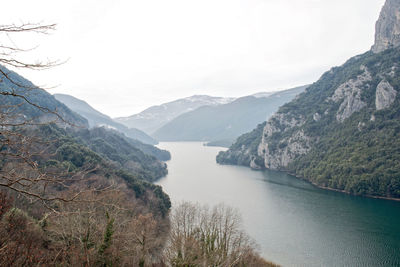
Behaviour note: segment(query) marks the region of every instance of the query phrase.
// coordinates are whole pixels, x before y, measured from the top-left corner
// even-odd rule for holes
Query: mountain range
[[[352,58],[341,66],[332,68],[294,100],[284,105],[266,122],[260,125],[253,131],[238,138],[228,151],[218,153],[217,162],[223,164],[237,164],[249,166],[255,169],[268,169],[285,171],[307,180],[321,187],[361,195],[390,198],[400,198],[400,68],[400,0],[387,0],[376,24],[375,43],[370,51]]]
[[[264,121],[274,113],[283,104],[292,100],[295,96],[304,91],[307,86],[302,86],[291,89],[270,93],[260,93],[235,99],[234,101],[225,104],[215,105],[206,105],[185,113],[173,119],[169,122],[153,133],[153,137],[162,141],[212,141],[219,144],[226,143],[230,144],[240,135],[252,129],[258,124]]]
[[[230,98],[216,97],[204,95],[193,95],[193,96],[180,99],[174,101],[151,107],[137,114],[127,117],[115,118],[116,121],[130,128],[137,128],[151,135],[160,128],[175,118],[184,113],[189,112],[203,106],[214,106],[228,103],[234,100],[234,98]]]
[[[116,130],[126,135],[126,136],[142,142],[146,144],[154,145],[158,143],[155,139],[151,137],[142,131],[134,128],[129,128],[122,124],[115,121],[108,116],[98,111],[92,107],[84,101],[74,97],[70,95],[62,94],[53,94],[56,99],[64,104],[73,111],[78,114],[87,119],[90,128],[97,127],[104,127]]]

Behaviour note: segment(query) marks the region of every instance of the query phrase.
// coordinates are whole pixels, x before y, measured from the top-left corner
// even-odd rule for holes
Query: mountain
[[[170,121],[182,114],[196,109],[202,106],[210,105],[213,106],[229,103],[235,99],[231,98],[215,97],[204,95],[196,95],[189,97],[180,99],[160,105],[151,107],[145,110],[140,113],[127,117],[116,118],[115,120],[121,123],[130,128],[136,128],[141,130],[151,135],[157,130]]]
[[[138,140],[146,144],[154,145],[158,143],[155,139],[149,136],[142,131],[134,128],[129,128],[115,121],[108,116],[98,111],[92,107],[84,101],[76,98],[72,96],[64,94],[54,94],[54,97],[59,101],[63,103],[71,109],[83,117],[87,119],[90,127],[97,127],[101,126],[109,128],[114,129],[123,133],[128,137]]]
[[[400,44],[400,30],[399,19],[400,1],[396,0],[387,0],[384,5],[381,12],[380,17],[376,24],[375,39],[375,43],[372,48],[373,53],[378,53],[392,47],[398,47]]]
[[[267,97],[268,97],[274,94],[275,93],[276,93],[276,91],[274,92],[262,92],[256,93],[251,96],[253,96],[258,98]]]
[[[160,187],[149,183],[167,174],[167,165],[156,158],[169,156],[168,152],[159,150],[153,146],[141,144],[114,131],[103,128],[88,129],[89,124],[87,120],[74,112],[50,94],[34,85],[28,80],[0,65],[1,70],[0,79],[0,109],[2,115],[0,119],[0,144],[2,151],[0,158],[2,179],[10,179],[7,187],[12,187],[11,180],[20,177],[27,177],[26,184],[33,193],[40,195],[46,191],[38,185],[42,179],[49,179],[45,186],[51,195],[55,192],[67,191],[69,185],[75,184],[87,188],[97,184],[118,183],[121,187],[131,191],[130,195],[134,196],[150,207],[154,207],[163,214],[167,212],[170,206],[169,198]],[[76,179],[75,175],[85,173],[87,179]],[[60,177],[66,181],[53,183],[55,175]],[[37,183],[38,188],[28,182]],[[13,172],[6,172],[11,168]],[[22,186],[26,186],[18,182]]]
[[[55,99],[56,98],[44,90],[36,86],[31,82],[13,71],[9,70],[5,67],[0,65],[1,74],[0,75],[0,104],[1,102],[0,109],[1,113],[6,115],[15,122],[43,123],[44,122],[56,121],[60,125],[72,124],[81,127],[87,127],[88,123],[86,119],[74,112],[65,105]]]
[[[118,162],[120,168],[126,168],[136,175],[147,181],[152,181],[159,178],[167,173],[166,165],[161,161],[170,159],[169,152],[127,137],[109,128],[119,125],[104,115],[93,109],[85,102],[67,95],[58,95],[54,96],[42,89],[38,88],[28,80],[16,73],[1,66],[1,71],[6,75],[0,74],[0,109],[3,115],[1,118],[1,125],[5,127],[14,125],[34,129],[38,135],[41,128],[35,129],[39,126],[44,126],[56,122],[57,125],[49,126],[46,135],[53,135],[60,139],[65,138],[67,139],[74,138],[72,148],[77,141],[99,154],[107,161]],[[102,122],[111,124],[104,124],[106,127],[88,129],[88,127]],[[89,118],[88,120],[70,109],[78,111]],[[7,140],[5,135],[10,133],[5,129],[2,136]],[[56,99],[58,98],[67,103],[66,105]],[[136,168],[127,168],[128,163]],[[106,152],[104,148],[110,148]],[[121,125],[122,129],[127,127]],[[61,128],[66,129],[63,132]],[[100,144],[96,147],[94,144]]]
[[[75,137],[77,142],[86,146],[99,155],[113,163],[117,169],[124,169],[133,173],[140,179],[152,182],[153,181],[166,175],[167,173],[167,168],[166,164],[160,161],[154,156],[149,153],[144,153],[141,149],[137,148],[136,143],[132,139],[121,136],[118,132],[109,130],[105,128],[101,127],[99,128],[75,130],[67,132],[72,136]],[[169,152],[165,151],[167,155],[169,158]]]
[[[377,23],[376,41],[371,51],[352,58],[343,65],[331,69],[297,98],[281,107],[267,122],[261,133],[257,128],[255,136],[247,136],[251,139],[244,142],[242,137],[228,151],[218,153],[217,162],[224,164],[242,164],[257,168],[265,168],[286,171],[303,178],[321,187],[342,191],[354,194],[391,198],[400,198],[400,101],[399,97],[400,85],[400,43],[392,42],[385,47],[380,46],[384,42],[381,37],[385,35],[385,40],[396,40],[396,36],[388,35],[387,29],[398,29],[400,22],[400,12],[399,1],[387,0]],[[256,150],[253,143],[258,143]],[[241,160],[245,155],[248,160]],[[396,17],[395,21],[387,19]]]
[[[248,96],[239,98],[230,103],[214,106],[203,106],[193,111],[182,114],[165,125],[155,132],[153,136],[163,141],[214,141],[231,143],[240,135],[252,129],[258,124],[264,121],[276,111],[278,107],[291,100],[297,95],[303,91],[308,86],[303,86],[270,94],[256,94],[256,96]]]

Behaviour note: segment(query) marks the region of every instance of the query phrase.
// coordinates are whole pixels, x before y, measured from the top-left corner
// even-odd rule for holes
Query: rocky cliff
[[[380,16],[376,24],[375,43],[372,48],[373,53],[378,53],[388,48],[400,46],[400,0],[387,0],[380,14]]]
[[[228,151],[220,153],[217,159],[219,163],[231,164],[232,155],[239,159],[243,151],[247,152],[246,159],[251,159],[246,165],[257,168],[261,167],[270,169],[287,171],[321,186],[346,191],[354,194],[393,197],[400,198],[400,101],[398,95],[400,88],[400,48],[393,42],[397,37],[386,34],[384,38],[390,40],[389,45],[381,46],[383,37],[378,38],[373,50],[350,59],[346,63],[327,72],[304,92],[291,102],[283,106],[266,122],[257,150],[246,149],[246,144],[235,143]],[[386,17],[393,13],[398,14],[399,1],[388,0],[382,11],[378,29],[382,28]],[[393,27],[392,35],[396,34],[396,27]],[[381,32],[376,36],[383,36]]]

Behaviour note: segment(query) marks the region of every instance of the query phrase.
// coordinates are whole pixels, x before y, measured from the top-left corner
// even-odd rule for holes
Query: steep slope
[[[0,109],[1,113],[5,114],[15,122],[21,122],[25,121],[36,122],[36,123],[41,122],[56,121],[60,124],[69,123],[78,126],[87,127],[88,123],[87,120],[71,110],[65,105],[58,101],[50,94],[44,90],[37,87],[33,83],[16,73],[0,65],[1,70],[8,76],[6,78],[1,72],[0,77]],[[22,117],[18,118],[19,114]]]
[[[161,162],[154,156],[146,154],[136,147],[134,143],[129,139],[122,136],[116,132],[108,130],[104,128],[94,128],[92,129],[85,129],[77,131],[69,131],[69,135],[76,137],[76,140],[104,158],[112,162],[118,168],[127,170],[135,174],[140,179],[148,181],[153,181],[166,175],[167,173],[167,167],[165,163]]]
[[[71,109],[83,117],[87,119],[90,127],[97,127],[102,126],[120,131],[129,137],[140,141],[144,143],[153,145],[158,143],[155,139],[149,136],[142,131],[134,128],[129,128],[115,121],[108,116],[96,110],[84,101],[76,98],[72,96],[64,94],[54,94],[54,97],[59,101],[63,103]]]
[[[258,97],[250,96],[239,98],[232,102],[227,104],[215,106],[205,106],[181,115],[162,127],[153,134],[154,137],[164,141],[201,141],[228,140],[231,142],[240,135],[252,129],[258,124],[264,121],[276,111],[278,107],[291,100],[298,94],[304,90],[307,86],[303,86],[271,94],[264,97],[260,94],[257,94]]]
[[[381,12],[380,17],[376,24],[375,43],[372,48],[372,52],[378,53],[392,47],[396,47],[400,45],[400,26],[399,22],[400,14],[400,1],[396,0],[387,0],[384,5]]]
[[[167,213],[170,206],[169,198],[160,187],[149,183],[167,173],[166,164],[149,155],[145,154],[133,145],[136,141],[130,141],[126,138],[106,129],[88,130],[88,121],[72,111],[45,91],[36,87],[29,81],[16,73],[1,67],[2,71],[6,73],[7,77],[0,77],[0,106],[1,110],[0,145],[1,149],[0,162],[1,182],[5,188],[15,185],[20,192],[26,192],[41,196],[47,195],[51,198],[58,193],[65,193],[74,187],[86,189],[111,183],[125,192],[129,195],[139,199],[142,204],[155,212],[160,212],[163,216]],[[86,133],[91,137],[84,140],[82,132]],[[105,147],[96,147],[95,142],[101,143]],[[41,181],[45,181],[44,189],[40,186]],[[105,146],[115,150],[106,150]],[[68,122],[63,121],[59,116]]]
[[[341,66],[333,68],[296,99],[280,108],[278,112],[268,120],[263,130],[260,143],[256,153],[252,149],[253,167],[265,168],[288,171],[320,186],[339,190],[355,194],[396,198],[400,198],[400,101],[399,97],[400,85],[400,47],[386,49],[379,53],[369,52],[351,59]],[[246,151],[238,142],[226,152],[221,152],[218,156],[218,163],[231,164],[232,155]],[[377,25],[386,19],[388,11],[399,14],[399,6],[390,0],[385,5]],[[396,26],[400,23],[398,16]],[[382,35],[378,31],[377,36]],[[379,29],[387,27],[376,27]]]
[[[77,136],[81,133],[85,132],[88,139],[85,140],[81,135],[81,143],[90,146],[94,144],[92,142],[95,137],[97,142],[102,142],[114,149],[115,157],[126,160],[119,162],[119,168],[123,168],[125,163],[129,161],[131,166],[135,165],[137,168],[127,168],[142,179],[152,181],[166,174],[167,172],[165,164],[158,160],[170,160],[170,155],[168,151],[161,150],[151,145],[144,144],[136,140],[133,140],[110,130],[102,129],[98,129],[88,130],[88,121],[59,101],[53,96],[45,91],[35,86],[28,80],[14,72],[11,71],[1,66],[2,71],[6,73],[7,77],[0,76],[1,80],[0,85],[0,109],[3,115],[1,118],[3,125],[7,126],[8,123],[15,124],[23,124],[20,126],[29,126],[35,128],[38,123],[43,124],[54,122],[59,126],[68,129],[69,135]],[[98,151],[102,156],[108,160],[113,160],[113,158],[99,148],[91,147],[92,150],[100,149]],[[92,113],[98,115],[94,109]],[[84,108],[86,103],[82,101]],[[104,114],[103,117],[108,118]]]
[[[116,118],[116,122],[117,121],[121,123],[130,128],[137,128],[149,134],[152,134],[161,127],[173,119],[184,113],[194,110],[202,106],[209,105],[216,105],[225,104],[230,102],[234,100],[233,98],[229,98],[215,97],[204,95],[195,95],[190,97],[180,99],[157,106],[153,106],[145,110],[138,114],[127,117]]]
[[[167,168],[165,163],[159,161],[154,157],[145,154],[141,151],[130,146],[121,139],[114,133],[102,128],[88,130],[84,129],[77,131],[71,128],[63,129],[54,124],[45,124],[37,127],[24,129],[25,128],[15,129],[24,135],[34,136],[40,142],[36,145],[43,146],[41,150],[45,149],[47,153],[35,155],[36,164],[45,170],[49,170],[51,175],[62,173],[65,179],[73,178],[75,174],[84,171],[91,170],[88,174],[91,179],[88,178],[88,183],[104,183],[104,180],[113,181],[122,185],[126,184],[127,188],[133,192],[136,198],[142,199],[148,205],[154,205],[155,210],[165,215],[171,205],[168,195],[163,192],[161,187],[149,183],[163,176],[167,173]],[[155,198],[155,203],[150,203],[149,198]],[[57,191],[68,189],[58,186]]]
[[[263,158],[257,155],[258,147],[261,141],[263,130],[267,122],[263,122],[265,123],[259,124],[253,131],[244,134],[237,138],[234,144],[231,145],[228,151],[224,152],[220,152],[216,157],[217,163],[224,164],[238,165],[249,166],[255,169],[260,169],[262,165]]]

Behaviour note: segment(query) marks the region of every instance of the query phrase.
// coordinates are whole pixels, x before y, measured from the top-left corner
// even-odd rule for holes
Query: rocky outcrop
[[[376,96],[375,101],[376,109],[379,110],[387,108],[391,106],[395,100],[397,95],[397,91],[391,86],[389,82],[382,80],[378,85],[376,91]]]
[[[321,115],[319,113],[315,113],[313,116],[313,120],[315,121],[319,121],[321,119]]]
[[[381,52],[391,47],[395,47],[400,46],[400,0],[387,0],[381,11],[380,16],[376,24],[375,43],[372,47],[372,51],[375,53]]]
[[[360,75],[358,75],[355,79],[351,79],[348,81],[342,84],[337,88],[332,96],[327,101],[331,100],[335,102],[342,102],[337,112],[336,117],[337,121],[342,122],[349,117],[354,113],[359,111],[366,106],[366,103],[361,100],[361,93],[364,87],[369,87],[368,82],[372,80],[371,74],[366,67],[362,66],[360,67],[364,72]]]
[[[271,147],[271,145],[263,139],[259,147],[258,151],[260,156],[264,158],[264,163],[265,167],[271,169],[276,170],[287,167],[296,157],[306,154],[311,148],[311,138],[305,135],[303,129],[298,131],[294,132],[294,134],[287,138],[280,140],[279,144],[275,147]]]
[[[258,156],[264,159],[264,164],[266,168],[273,169],[279,169],[286,166],[295,158],[308,152],[311,146],[310,143],[310,138],[306,136],[302,130],[296,131],[287,137],[279,141],[279,143],[273,145],[268,141],[274,133],[281,132],[290,131],[295,128],[302,126],[305,122],[304,117],[295,115],[290,113],[282,114],[284,113],[276,113],[267,123],[264,129],[260,145],[258,147]]]
[[[260,142],[264,127],[266,123],[265,122],[258,125],[256,129],[249,133],[244,134],[238,138],[236,142],[226,151],[221,151],[218,155],[216,159],[218,164],[231,164],[249,166],[254,169],[260,169],[264,168],[263,163],[263,159],[257,155],[257,149]]]
[[[257,161],[258,161],[258,158],[257,157],[253,155],[252,157],[251,155],[250,164],[250,168],[251,168],[255,170],[261,170],[265,167],[264,166],[260,166]]]

